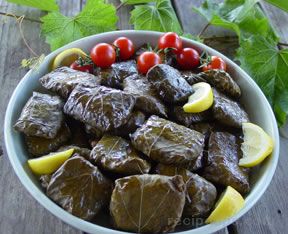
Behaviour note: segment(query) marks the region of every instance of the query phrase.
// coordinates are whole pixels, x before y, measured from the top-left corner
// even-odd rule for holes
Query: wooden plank
[[[133,8],[133,6],[125,5],[120,6],[121,3],[120,0],[108,0],[108,2],[114,4],[114,6],[117,8],[115,9],[120,8],[117,10],[117,14],[119,18],[117,25],[118,30],[133,29],[133,27],[130,23],[129,25],[130,13],[130,12]]]
[[[63,233],[80,234],[81,232],[64,223],[59,219],[55,217],[38,203],[33,198],[20,183],[19,179],[15,175],[4,150],[4,154],[0,159],[0,192],[1,196],[0,203],[0,232],[3,233],[54,233],[59,234]],[[14,18],[1,15],[0,18],[0,39],[1,43],[0,50],[1,55],[0,60],[0,82],[1,86],[0,113],[0,144],[4,149],[3,135],[3,124],[5,111],[10,97],[15,87],[26,72],[25,69],[19,69],[20,63],[23,58],[31,57],[31,55],[25,46],[20,36],[19,30]],[[23,25],[23,31],[28,42],[37,53],[48,53],[49,49],[42,38],[40,38],[40,29],[39,24],[30,20],[24,20]],[[22,15],[24,14],[35,19],[43,14],[41,11],[6,3],[6,1],[0,0],[1,10],[6,10],[15,14]],[[80,9],[80,5],[69,1],[61,1],[61,7],[66,15],[72,15]]]

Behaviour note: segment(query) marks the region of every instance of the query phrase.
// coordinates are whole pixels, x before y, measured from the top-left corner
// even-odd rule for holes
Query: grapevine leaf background
[[[279,126],[282,126],[286,121],[286,117],[288,113],[288,63],[287,50],[280,50],[277,45],[279,41],[277,34],[273,29],[267,19],[257,5],[258,0],[227,0],[223,3],[219,4],[212,0],[204,2],[200,8],[194,8],[194,10],[204,16],[207,20],[209,24],[226,28],[235,31],[238,36],[240,46],[237,52],[237,58],[240,62],[242,68],[255,80],[266,96],[272,107],[276,116]]]
[[[168,0],[159,0],[152,5],[143,5],[135,6],[135,9],[131,13],[131,22],[136,30],[149,30],[165,32],[173,31],[181,35],[183,34],[183,31],[176,15],[170,1]]]
[[[118,18],[116,14],[116,10],[113,5],[104,3],[103,0],[88,0],[87,4],[81,12],[77,15],[73,17],[67,17],[63,15],[59,12],[52,12],[41,18],[41,20],[43,23],[41,30],[46,39],[46,42],[50,44],[51,50],[54,50],[68,43],[89,35],[95,34],[107,31],[112,31],[116,29],[116,25]]]
[[[278,50],[276,44],[265,39],[264,37],[254,36],[250,38],[241,42],[241,46],[238,51],[237,57],[241,63],[242,68],[244,69],[251,75],[261,88],[264,93],[271,104],[278,119],[279,125],[284,125],[288,111],[288,50]]]

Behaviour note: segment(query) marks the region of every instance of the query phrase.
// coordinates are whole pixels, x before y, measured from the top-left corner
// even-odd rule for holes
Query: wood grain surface
[[[33,234],[48,233],[66,233],[77,234],[82,232],[71,227],[55,217],[39,204],[33,198],[21,184],[10,164],[4,148],[3,135],[3,124],[6,107],[14,89],[27,71],[19,68],[22,59],[31,57],[31,54],[25,46],[20,36],[18,26],[14,18],[0,15],[0,39],[1,43],[0,50],[0,91],[1,95],[0,102],[0,144],[3,148],[4,154],[0,159],[0,233],[13,234],[23,233],[24,234],[29,233]],[[41,11],[26,7],[20,7],[16,5],[7,3],[1,0],[0,3],[0,11],[3,11],[19,15],[26,15],[33,20],[28,19],[23,21],[23,31],[30,45],[35,52],[40,54],[49,52],[49,48],[40,37],[40,30],[39,23],[35,22],[42,14]],[[61,1],[65,13],[80,11],[80,3],[77,7],[72,1]]]
[[[30,51],[26,48],[20,36],[18,26],[14,18],[2,15],[0,15],[0,92],[1,96],[0,103],[0,233],[8,234],[13,233],[33,234],[44,233],[62,234],[63,233],[82,233],[64,223],[46,210],[32,198],[32,197],[20,183],[10,164],[5,151],[3,137],[3,124],[6,107],[14,89],[18,83],[27,71],[18,67],[23,58],[31,57]],[[255,233],[287,233],[288,227],[287,216],[288,218],[288,200],[286,196],[288,189],[287,177],[288,157],[287,153],[288,143],[287,139],[281,138],[281,146],[280,161],[275,175],[271,184],[266,192],[260,200],[247,214],[235,223],[218,233],[241,233],[246,234]],[[0,12],[9,13],[27,16],[23,23],[23,31],[33,50],[39,54],[49,52],[49,47],[40,36],[39,17],[43,15],[44,13],[36,9],[9,4],[5,0],[0,0]],[[198,0],[174,0],[173,3],[175,10],[183,26],[184,31],[197,35],[207,23],[204,18],[192,11],[192,6],[198,6],[204,1]],[[238,44],[234,34],[230,31],[214,27],[209,27],[203,35],[208,38],[212,36],[217,36],[217,39],[208,39],[204,42],[230,57],[233,57]],[[278,9],[267,4],[261,4],[262,8],[267,15],[271,20],[271,24],[276,28],[283,42],[288,42],[288,14],[283,12]],[[65,15],[71,16],[77,14],[85,3],[85,0],[60,0],[61,10]],[[132,27],[129,22],[131,6],[124,6],[118,12],[119,19],[118,26],[119,29],[131,29]],[[110,0],[116,7],[120,4],[120,0]]]

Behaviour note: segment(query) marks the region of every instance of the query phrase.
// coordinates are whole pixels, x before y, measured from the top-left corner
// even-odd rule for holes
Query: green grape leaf
[[[170,0],[160,0],[150,5],[141,5],[135,6],[135,9],[131,13],[131,22],[136,30],[149,30],[165,32],[173,31],[182,36],[183,31],[180,24],[178,19],[172,6]]]
[[[41,32],[46,37],[46,42],[50,44],[51,50],[54,50],[66,44],[81,38],[87,36],[103,32],[115,30],[116,28],[116,23],[118,19],[116,13],[115,7],[113,5],[104,3],[104,0],[88,0],[88,1],[83,10],[77,15],[73,17],[67,17],[58,12],[52,12],[41,18],[42,23]]]
[[[277,42],[262,36],[252,36],[247,39],[242,39],[240,42],[240,47],[237,52],[237,58],[240,62],[243,69],[248,72],[257,83],[264,93],[274,110],[279,126],[283,125],[286,121],[286,117],[288,113],[288,49],[279,50],[277,47]]]
[[[23,5],[31,7],[40,9],[44,11],[59,11],[59,8],[55,1],[56,0],[6,0],[9,2],[14,3],[19,5]]]
[[[201,7],[192,9],[203,16],[204,16],[211,25],[222,27],[227,29],[232,30],[239,36],[242,34],[246,35],[251,34],[263,35],[264,37],[268,36],[276,40],[278,39],[277,35],[274,32],[270,25],[268,20],[258,6],[256,5],[260,0],[227,0],[223,3],[219,4],[213,0],[206,0]]]

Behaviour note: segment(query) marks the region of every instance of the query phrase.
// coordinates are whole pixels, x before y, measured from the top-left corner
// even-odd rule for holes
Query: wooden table
[[[81,233],[81,231],[74,229],[55,217],[34,200],[32,197],[20,183],[13,170],[10,164],[5,151],[3,137],[3,124],[6,107],[12,93],[17,84],[27,71],[19,67],[22,59],[32,57],[20,36],[19,30],[14,18],[0,14],[0,111],[0,157],[0,191],[0,233],[10,234],[11,233],[37,234],[42,233]],[[288,149],[288,140],[281,137],[281,150],[280,159],[276,173],[267,191],[260,200],[246,215],[230,226],[218,233],[287,233],[288,227],[288,201],[287,197],[288,189],[287,177],[288,157],[286,149]],[[23,31],[27,40],[33,49],[38,53],[49,53],[49,49],[47,45],[40,36],[39,17],[44,14],[36,9],[23,7],[12,4],[7,4],[5,0],[0,0],[0,11],[6,13],[10,13],[27,16],[23,23]],[[174,0],[173,5],[185,31],[195,35],[199,33],[206,23],[202,17],[191,11],[192,6],[199,6],[202,0]],[[219,40],[206,40],[206,43],[231,57],[237,42],[233,33],[219,28],[210,27],[205,33],[205,37],[217,36]],[[267,4],[261,4],[261,7],[271,20],[272,24],[278,32],[284,42],[288,43],[288,14],[285,13]],[[61,9],[64,14],[70,16],[78,12],[84,4],[84,0],[61,0]],[[133,27],[129,23],[129,10],[132,8],[124,6],[118,12],[120,19],[118,26],[121,29],[129,29]],[[119,5],[119,0],[112,0],[115,6]]]

